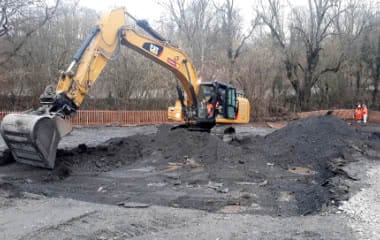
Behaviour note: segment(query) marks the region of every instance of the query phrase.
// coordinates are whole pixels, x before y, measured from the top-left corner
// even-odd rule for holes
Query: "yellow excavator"
[[[192,130],[208,131],[215,126],[217,122],[231,124],[249,122],[249,101],[238,93],[234,87],[216,81],[210,82],[200,82],[195,69],[188,56],[180,49],[172,44],[151,28],[146,21],[136,19],[123,8],[117,8],[103,15],[98,24],[91,32],[74,55],[72,61],[66,70],[61,73],[56,87],[48,86],[40,98],[41,105],[38,109],[21,113],[14,113],[6,115],[1,124],[0,131],[3,138],[17,162],[50,169],[54,168],[57,147],[60,140],[72,130],[68,117],[73,115],[78,110],[86,96],[108,62],[117,56],[122,45],[132,49],[170,70],[176,77],[182,86],[177,85],[178,95],[177,106],[173,107],[173,111],[169,111],[169,118],[185,122],[184,126]]]

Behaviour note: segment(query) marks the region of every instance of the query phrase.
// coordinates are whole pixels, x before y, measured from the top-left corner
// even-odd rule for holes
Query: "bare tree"
[[[170,18],[175,24],[178,30],[177,32],[181,38],[179,40],[188,51],[196,67],[202,72],[204,71],[207,57],[208,56],[215,38],[215,32],[213,27],[215,19],[215,15],[213,12],[212,6],[208,0],[171,0],[167,1],[162,1],[161,4],[169,14]]]
[[[336,18],[334,25],[334,30],[336,34],[336,39],[337,44],[344,53],[345,61],[341,70],[345,77],[341,80],[350,82],[351,89],[346,89],[350,94],[346,97],[351,99],[351,104],[360,100],[361,100],[365,84],[365,79],[367,79],[369,70],[368,71],[367,61],[370,52],[371,53],[369,38],[369,33],[373,27],[373,9],[372,4],[365,1],[355,0],[349,0],[344,7],[345,11]]]
[[[374,65],[374,90],[372,94],[372,103],[375,104],[376,104],[378,92],[379,92],[380,84],[380,34],[377,41],[377,48],[375,60]]]
[[[12,47],[7,49],[6,51],[0,52],[1,57],[0,62],[0,66],[8,62],[10,58],[14,57],[27,41],[33,33],[34,33],[44,25],[54,15],[59,4],[60,0],[56,0],[52,7],[47,0],[32,0],[28,1],[20,0],[0,0],[0,9],[1,13],[0,20],[0,37],[4,37],[8,36],[7,40],[12,43]]]
[[[358,100],[367,100],[372,109],[379,108],[380,68],[380,22],[379,7],[370,0],[306,0],[303,5],[295,7],[291,5],[292,0],[262,0],[254,7],[250,26],[245,26],[239,7],[240,1],[234,0],[162,0],[161,4],[166,10],[157,24],[159,32],[188,53],[190,58],[205,80],[216,79],[231,83],[245,92],[251,103],[253,116],[258,117],[281,116],[288,111],[303,110],[312,108],[349,107]],[[0,0],[0,67],[3,73],[0,77],[1,98],[9,101],[0,101],[0,107],[8,107],[10,101],[18,109],[38,105],[38,96],[47,84],[57,81],[58,70],[64,69],[72,56],[99,18],[99,14],[95,10],[78,7],[78,0],[66,1],[52,0]],[[175,84],[175,77],[167,70],[131,50],[122,48],[119,57],[108,64],[82,107],[87,108],[120,109],[163,109],[176,97]]]
[[[276,0],[268,0],[266,4],[262,4],[262,8],[258,13],[263,23],[268,26],[275,41],[278,46],[283,49],[284,57],[284,63],[288,78],[296,93],[298,105],[300,109],[308,109],[310,104],[312,89],[324,74],[338,71],[343,61],[343,55],[341,55],[334,66],[322,66],[320,60],[321,52],[323,49],[323,43],[331,33],[331,29],[335,20],[342,11],[339,7],[339,0],[308,0],[308,9],[300,8],[292,8],[291,20],[288,31],[291,37],[286,38],[286,30],[282,24],[283,20],[280,12],[281,10],[280,1]]]
[[[234,75],[235,69],[235,65],[236,61],[242,52],[246,42],[252,34],[258,24],[258,18],[253,19],[250,28],[247,33],[243,33],[240,14],[235,4],[235,0],[224,0],[220,6],[215,5],[220,17],[222,25],[221,26],[222,31],[221,32],[222,42],[225,49],[229,64],[228,69],[228,81],[235,81]]]

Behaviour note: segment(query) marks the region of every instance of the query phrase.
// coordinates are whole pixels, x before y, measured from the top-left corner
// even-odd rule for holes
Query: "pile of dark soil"
[[[151,159],[150,165],[161,166],[172,164],[182,165],[180,176],[181,182],[188,184],[206,184],[210,182],[220,182],[230,189],[237,189],[242,187],[237,184],[243,182],[259,185],[267,191],[262,199],[256,199],[273,205],[275,209],[274,214],[282,214],[295,211],[299,214],[307,214],[319,211],[333,200],[336,202],[347,197],[346,192],[341,193],[340,196],[333,195],[331,190],[332,186],[328,180],[340,173],[343,177],[345,172],[338,170],[352,160],[351,154],[353,145],[361,147],[363,136],[353,129],[347,123],[332,116],[312,117],[292,122],[288,126],[265,137],[252,136],[227,144],[217,137],[206,133],[188,131],[184,129],[170,130],[170,126],[166,125],[160,126],[157,134],[149,135],[139,135],[126,138],[113,139],[95,148],[89,148],[83,145],[70,152],[62,151],[58,152],[58,166],[55,171],[61,178],[66,176],[72,171],[80,172],[87,171],[108,171],[122,166],[137,163],[147,158]],[[290,199],[296,199],[297,206],[278,206],[277,202],[285,195]],[[193,165],[202,167],[206,173],[206,178],[194,179]],[[336,159],[341,159],[336,166]],[[251,191],[247,188],[240,191]],[[155,152],[154,158],[150,157]],[[186,168],[188,162],[190,166]]]
[[[137,135],[125,138],[118,138],[112,139],[96,147],[89,147],[84,144],[79,145],[78,148],[71,150],[58,150],[55,173],[60,174],[75,171],[84,171],[105,172],[126,165],[132,164],[150,155],[154,152],[160,152],[161,158],[154,159],[155,164],[182,162],[190,158],[205,164],[218,164],[228,159],[241,157],[241,151],[235,147],[225,143],[219,138],[208,133],[191,131],[184,129],[171,130],[172,126],[168,125],[160,125],[157,134],[145,135]]]
[[[0,182],[0,196],[10,199],[8,198],[19,198],[23,197],[21,192],[20,189],[16,186],[10,183],[4,182]],[[1,208],[1,204],[0,206]]]
[[[378,135],[366,135],[333,116],[312,117],[291,122],[287,126],[264,137],[254,136],[239,138],[231,143],[226,143],[216,136],[202,132],[194,132],[183,129],[172,130],[170,125],[159,126],[157,134],[143,135],[136,135],[129,137],[112,139],[96,147],[89,147],[83,144],[72,150],[58,150],[56,168],[49,174],[48,181],[59,181],[70,176],[90,176],[86,173],[96,174],[121,168],[125,171],[132,169],[143,169],[149,167],[155,171],[145,175],[129,175],[126,183],[113,182],[113,193],[118,196],[125,196],[120,194],[126,193],[129,200],[163,205],[193,208],[216,211],[228,205],[237,205],[245,208],[247,213],[278,215],[303,215],[316,213],[333,204],[338,204],[340,200],[346,200],[351,187],[344,184],[345,179],[356,180],[344,171],[344,166],[354,160],[352,154],[358,153],[365,154],[366,150],[378,146],[379,139]],[[103,195],[95,200],[113,203]],[[92,195],[82,195],[80,199],[91,200]],[[179,197],[173,199],[172,195],[176,192],[180,192]],[[157,192],[152,192],[152,186],[158,188]],[[92,184],[91,179],[85,179],[88,184]],[[111,198],[112,192],[106,195]],[[137,195],[130,195],[133,191]]]
[[[95,147],[89,147],[85,144],[81,144],[76,148],[72,150],[67,150],[59,149],[57,152],[56,166],[52,173],[62,178],[67,177],[72,171],[87,172],[105,172],[136,161],[142,157],[143,143],[150,140],[144,135],[138,135],[130,138],[115,138]]]
[[[278,172],[275,177],[271,178],[270,187],[274,192],[288,192],[295,196],[298,203],[298,208],[299,214],[306,214],[320,211],[323,207],[332,204],[338,204],[340,200],[346,200],[348,196],[348,186],[344,186],[345,190],[337,196],[333,188],[342,188],[342,186],[336,186],[331,184],[330,180],[338,175],[343,178],[349,177],[342,168],[353,160],[352,153],[359,149],[365,148],[365,137],[351,127],[344,121],[332,116],[321,116],[319,117],[311,117],[291,122],[286,127],[275,132],[265,137],[253,137],[245,139],[240,145],[243,147],[247,155],[251,154],[262,160],[267,161],[283,170]],[[294,178],[294,174],[299,174],[299,177]]]

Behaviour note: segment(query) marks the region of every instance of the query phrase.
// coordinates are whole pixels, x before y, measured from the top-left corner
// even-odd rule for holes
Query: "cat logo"
[[[144,43],[143,46],[143,48],[152,54],[158,57],[162,54],[163,50],[163,47],[155,44],[153,43]]]

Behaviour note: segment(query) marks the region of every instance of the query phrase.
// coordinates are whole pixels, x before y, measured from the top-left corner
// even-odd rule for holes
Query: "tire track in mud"
[[[65,221],[51,226],[46,226],[36,230],[19,238],[19,240],[41,239],[44,239],[40,236],[43,235],[47,233],[51,234],[52,232],[59,231],[64,227],[75,225],[77,222],[82,221],[87,218],[94,216],[98,211],[92,211],[87,213],[76,216]]]
[[[127,212],[120,211],[119,213],[103,211],[104,210],[96,210],[73,218],[53,226],[48,226],[37,230],[18,239],[21,240],[48,239],[53,236],[59,239],[69,238],[80,239],[97,239],[101,240],[108,239],[120,240],[125,239],[134,239],[132,238],[147,236],[164,231],[169,231],[173,229],[185,228],[196,223],[184,217],[177,217],[173,215],[159,217],[155,216],[148,219],[138,219],[138,213],[133,213],[129,215]]]

